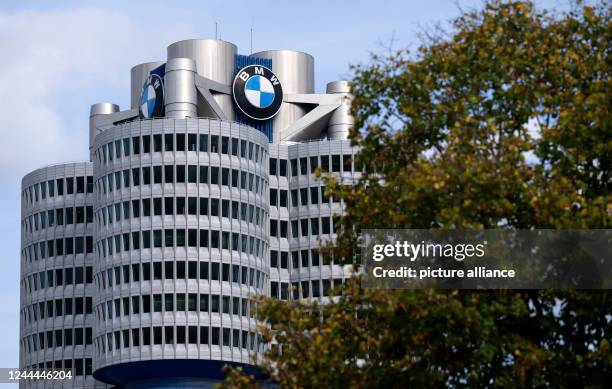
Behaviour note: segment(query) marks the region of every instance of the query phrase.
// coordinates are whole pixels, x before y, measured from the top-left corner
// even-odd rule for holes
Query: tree
[[[349,135],[353,145],[361,148],[355,162],[365,170],[357,184],[348,189],[326,175],[327,191],[346,200],[346,213],[339,219],[340,233],[332,252],[346,259],[358,251],[358,231],[365,228],[610,228],[612,224],[611,166],[612,162],[612,87],[610,58],[612,37],[611,8],[604,2],[591,7],[577,2],[568,13],[538,11],[531,2],[489,1],[480,10],[465,12],[453,21],[451,32],[427,37],[417,52],[399,51],[373,55],[371,63],[354,67],[353,85],[355,126]],[[415,291],[361,289],[358,280],[350,281],[331,304],[261,300],[259,314],[267,323],[263,338],[281,343],[282,353],[274,346],[266,354],[261,366],[283,387],[438,387],[442,386],[529,387],[607,387],[612,376],[612,295],[606,291],[546,290],[532,291],[507,290],[482,292],[425,290]]]

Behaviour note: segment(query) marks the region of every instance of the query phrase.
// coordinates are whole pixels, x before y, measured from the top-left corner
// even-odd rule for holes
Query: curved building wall
[[[342,214],[344,204],[338,199],[325,195],[323,182],[315,173],[317,169],[330,173],[343,185],[352,185],[360,176],[352,161],[357,150],[351,147],[348,140],[330,140],[305,143],[287,144],[275,144],[270,146],[270,265],[270,296],[282,299],[325,298],[331,289],[342,283],[344,279],[351,276],[351,265],[340,265],[340,260],[332,255],[323,257],[319,252],[321,246],[335,239],[334,216]]]
[[[263,351],[256,335],[256,321],[252,299],[256,295],[267,294],[269,282],[268,254],[269,250],[268,159],[268,142],[265,135],[249,127],[234,123],[209,119],[156,119],[131,122],[115,126],[97,137],[94,144],[95,200],[94,209],[95,219],[94,310],[96,317],[93,336],[95,348],[94,369],[97,378],[113,384],[126,384],[122,375],[127,366],[141,366],[144,361],[219,361],[250,364],[254,353]]]
[[[57,381],[54,387],[79,388],[106,387],[93,379],[92,370],[93,348],[92,344],[94,319],[93,307],[93,173],[91,162],[55,165],[35,170],[22,179],[21,236],[20,363],[20,368],[73,369],[74,376],[73,380]],[[44,381],[23,383],[21,387],[44,387]]]

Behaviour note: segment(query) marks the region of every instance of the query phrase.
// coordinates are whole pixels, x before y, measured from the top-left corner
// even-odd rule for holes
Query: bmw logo
[[[247,116],[256,120],[266,120],[271,118],[278,113],[282,103],[283,97],[282,87],[279,80],[273,72],[266,67],[258,65],[253,65],[242,68],[238,72],[233,83],[233,94],[235,102],[239,109]]]
[[[139,102],[139,109],[141,118],[146,118],[146,119],[158,117],[163,117],[164,103],[164,95],[163,80],[158,74],[151,74],[144,83]]]

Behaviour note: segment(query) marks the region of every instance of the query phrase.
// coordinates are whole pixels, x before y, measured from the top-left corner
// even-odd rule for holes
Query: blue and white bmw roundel
[[[163,80],[158,74],[151,74],[144,83],[139,102],[139,110],[142,118],[151,118],[163,116],[164,101],[163,90]]]
[[[239,70],[234,80],[233,87],[233,93],[236,104],[242,113],[253,119],[260,120],[267,120],[274,116],[279,110],[282,103],[283,94],[280,82],[274,73],[269,69],[263,66],[257,65],[252,65]]]
[[[258,108],[267,108],[273,103],[275,95],[274,88],[271,82],[267,79],[259,75],[257,75],[249,78],[245,86],[245,94],[248,101],[254,106]]]

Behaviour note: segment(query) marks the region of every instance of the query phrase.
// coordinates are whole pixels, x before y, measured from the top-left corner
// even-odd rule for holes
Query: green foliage
[[[327,176],[327,189],[347,203],[335,249],[336,255],[349,257],[358,250],[356,232],[363,228],[610,228],[612,224],[611,166],[612,162],[611,73],[612,12],[606,2],[591,7],[577,3],[569,13],[550,13],[536,10],[531,2],[486,2],[482,10],[462,13],[447,36],[430,38],[414,53],[399,51],[373,56],[371,63],[354,67],[353,86],[355,126],[350,135],[352,144],[361,148],[355,163],[366,170],[354,188],[346,188]],[[605,291],[490,291],[486,292],[363,290],[355,279],[330,304],[261,300],[259,313],[267,322],[264,338],[282,343],[282,354],[272,347],[261,364],[282,387],[479,387],[608,387],[612,374],[612,295]],[[233,378],[225,384],[233,388]]]

